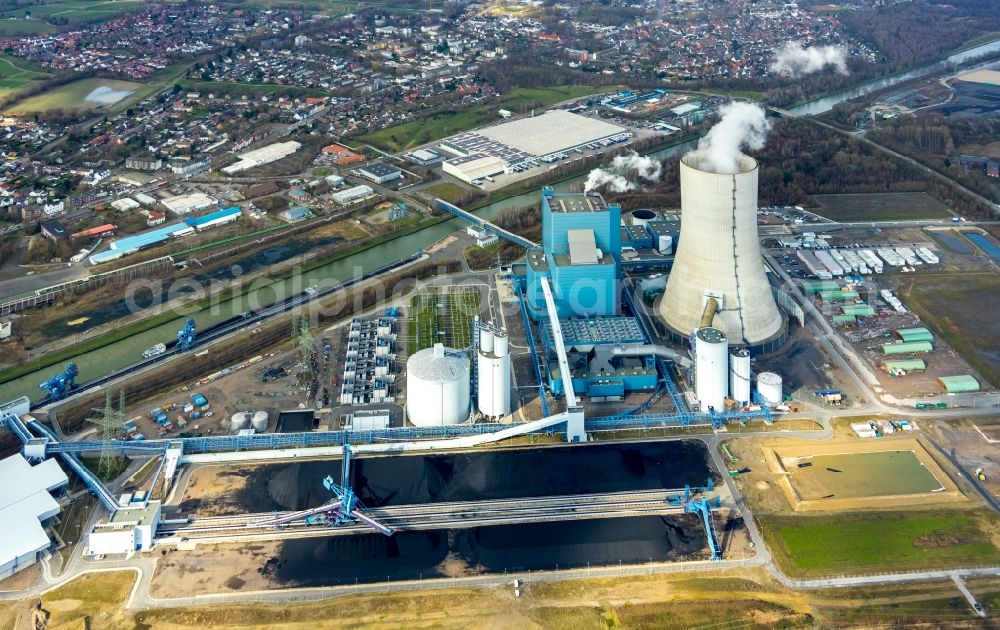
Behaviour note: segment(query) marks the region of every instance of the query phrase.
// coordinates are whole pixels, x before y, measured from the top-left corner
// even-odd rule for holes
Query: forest
[[[988,210],[974,200],[957,196],[952,188],[946,184],[929,178],[918,170],[852,138],[804,120],[790,119],[776,123],[763,150],[750,153],[760,162],[759,183],[759,205],[763,207],[793,205],[816,207],[809,194],[901,192],[922,191],[940,199],[958,212],[972,216],[985,216]],[[607,200],[621,203],[625,211],[641,207],[679,207],[679,170],[678,157],[663,161],[663,176],[660,182],[642,191],[623,193],[605,193]]]

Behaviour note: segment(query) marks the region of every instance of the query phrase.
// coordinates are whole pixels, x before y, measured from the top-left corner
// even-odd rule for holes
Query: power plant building
[[[682,215],[680,237],[674,262],[660,306],[660,314],[669,333],[678,341],[687,340],[693,332],[708,324],[720,329],[733,344],[766,350],[774,349],[787,335],[786,320],[779,311],[766,275],[758,238],[757,215],[758,163],[752,158],[741,154],[737,159],[738,173],[719,173],[709,170],[709,159],[703,152],[694,151],[681,158],[680,169]],[[712,322],[702,323],[702,317],[710,298],[716,298],[717,311]]]
[[[526,298],[529,311],[536,320],[546,315],[546,306],[540,280],[545,277],[550,279],[559,317],[617,316],[620,312],[621,207],[615,204],[609,204],[597,193],[558,193],[546,186],[542,194],[542,212],[543,238],[542,249],[529,250],[527,256]]]
[[[40,554],[52,544],[43,525],[60,513],[60,505],[50,493],[68,485],[68,478],[55,459],[50,459],[33,466],[21,455],[17,454],[0,460],[0,477],[5,481],[0,491],[0,579],[6,578],[36,562]]]

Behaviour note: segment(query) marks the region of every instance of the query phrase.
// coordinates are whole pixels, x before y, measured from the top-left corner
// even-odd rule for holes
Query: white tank
[[[269,426],[269,417],[267,411],[256,411],[251,420],[251,427],[258,433],[263,433],[267,431]]]
[[[745,404],[749,402],[751,398],[751,371],[750,354],[748,350],[744,348],[738,348],[733,351],[729,357],[730,365],[729,371],[730,383],[730,397],[739,404]]]
[[[758,163],[753,158],[743,155],[737,157],[737,173],[718,173],[708,170],[706,154],[699,150],[685,154],[680,163],[681,207],[681,231],[675,254],[675,260],[660,307],[660,314],[665,324],[677,334],[686,338],[700,326],[705,294],[721,295],[726,307],[716,315],[713,325],[723,330],[734,343],[754,345],[778,337],[785,323],[778,309],[766,276],[758,238],[757,219]]]
[[[508,356],[509,352],[509,342],[508,337],[505,331],[498,331],[494,337],[494,354],[501,357]]]
[[[632,225],[637,226],[644,227],[651,221],[655,220],[658,217],[654,211],[646,209],[638,209],[631,212],[632,220]]]
[[[488,352],[492,352],[494,347],[494,332],[489,328],[483,326],[480,330],[480,340],[479,346],[481,350]]]
[[[699,328],[695,336],[696,372],[695,384],[696,388],[696,396],[704,413],[711,408],[718,412],[724,411],[728,388],[728,340],[724,331],[713,327]]]
[[[768,404],[780,404],[783,400],[783,382],[781,376],[775,373],[769,372],[763,372],[757,375],[757,391],[762,401]]]
[[[447,348],[439,343],[432,348],[423,349],[408,358],[407,365],[407,417],[417,427],[451,425],[461,423],[468,418],[470,410],[470,362],[462,352]]]
[[[667,255],[673,253],[673,237],[670,235],[660,235],[657,240],[657,251],[661,254]]]
[[[233,433],[244,429],[249,428],[252,414],[245,412],[237,412],[231,416],[230,429]]]

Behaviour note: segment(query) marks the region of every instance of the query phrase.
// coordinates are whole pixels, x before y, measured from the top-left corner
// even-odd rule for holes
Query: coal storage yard
[[[629,491],[683,488],[685,484],[702,487],[711,475],[704,443],[694,441],[670,441],[657,443],[573,446],[419,456],[362,457],[354,461],[353,488],[365,505],[371,507],[526,497],[609,493]],[[280,510],[299,510],[319,506],[331,497],[321,482],[328,475],[340,480],[340,460],[315,460],[285,464],[268,464],[234,473],[248,476],[246,485],[233,496],[231,504],[237,513],[259,513]]]
[[[493,573],[507,573],[683,560],[704,559],[707,542],[697,517],[693,515],[674,515],[665,517],[618,518],[480,527],[450,531],[401,531],[391,538],[373,534],[287,540],[282,545],[278,556],[259,568],[285,587],[313,587]]]

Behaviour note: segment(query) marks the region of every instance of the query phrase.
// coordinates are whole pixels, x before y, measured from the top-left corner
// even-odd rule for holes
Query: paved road
[[[10,297],[22,294],[65,282],[80,279],[90,275],[85,264],[81,262],[68,267],[64,265],[60,268],[49,272],[24,275],[0,281],[0,300],[4,300]]]
[[[963,578],[957,572],[951,573],[951,578],[959,590],[961,592],[975,612],[983,619],[987,618],[986,612],[966,586]]]

